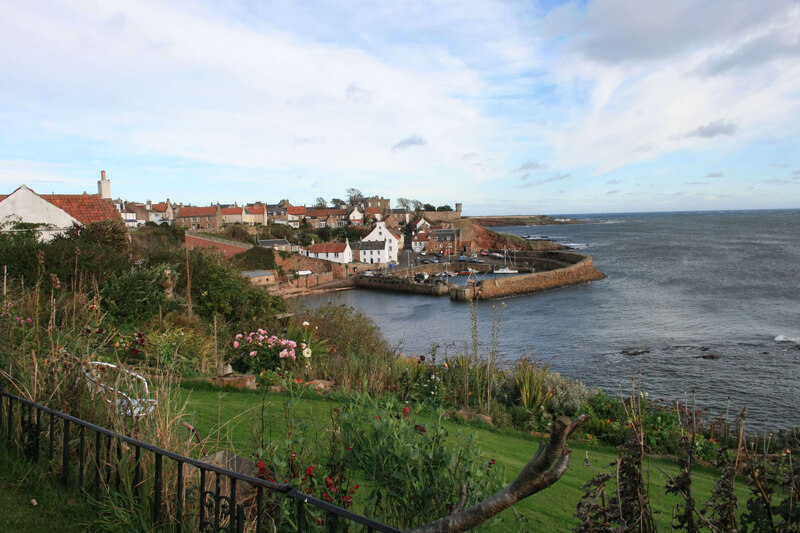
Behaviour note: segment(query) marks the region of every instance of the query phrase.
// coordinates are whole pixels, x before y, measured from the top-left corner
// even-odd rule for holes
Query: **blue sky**
[[[135,200],[170,200],[195,203],[293,200],[297,204],[344,196],[348,187],[393,198],[408,197],[438,204],[462,201],[468,214],[552,213],[800,207],[800,1],[772,0],[517,2],[255,2],[45,1],[5,2],[0,25],[0,188],[9,192],[23,182],[41,193],[94,191],[100,169],[108,170],[114,196]]]

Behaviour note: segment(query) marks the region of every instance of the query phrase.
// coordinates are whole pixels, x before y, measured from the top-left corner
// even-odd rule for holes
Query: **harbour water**
[[[554,370],[614,393],[629,386],[631,377],[642,371],[645,388],[651,396],[668,400],[681,399],[695,387],[698,406],[724,413],[730,396],[732,413],[747,405],[750,420],[778,428],[800,423],[800,211],[764,211],[643,214],[571,215],[587,222],[581,225],[493,228],[507,233],[542,235],[586,251],[608,278],[602,281],[536,294],[478,303],[479,329],[484,346],[489,345],[493,315],[503,312],[499,349],[507,362],[521,355],[533,355],[547,361]],[[309,298],[311,304],[332,300],[361,308],[373,318],[388,339],[406,353],[426,354],[436,342],[440,354],[464,349],[470,338],[470,305],[442,298],[356,290]]]

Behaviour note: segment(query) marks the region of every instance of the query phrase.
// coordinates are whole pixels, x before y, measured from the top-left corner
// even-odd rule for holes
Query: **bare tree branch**
[[[588,420],[589,416],[584,414],[571,421],[566,417],[560,417],[553,422],[550,437],[546,444],[540,446],[536,454],[509,485],[495,494],[465,510],[453,513],[434,522],[413,529],[410,533],[427,533],[442,532],[453,533],[465,531],[482,523],[527,497],[548,487],[560,479],[568,467],[571,451],[566,448],[567,439],[574,430]],[[465,494],[462,488],[462,499]]]

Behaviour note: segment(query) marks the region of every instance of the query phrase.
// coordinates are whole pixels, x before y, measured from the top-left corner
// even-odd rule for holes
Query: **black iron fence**
[[[281,484],[242,474],[180,455],[107,429],[14,395],[0,388],[0,434],[4,435],[7,445],[15,447],[33,462],[60,477],[61,485],[100,497],[102,490],[132,497],[150,516],[153,529],[239,532],[250,531],[262,532],[268,529],[306,531],[314,530],[399,532],[399,530],[301,492],[289,484]],[[295,503],[289,513],[275,511],[292,499]]]

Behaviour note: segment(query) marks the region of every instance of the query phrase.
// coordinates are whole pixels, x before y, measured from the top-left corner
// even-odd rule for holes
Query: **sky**
[[[0,192],[9,192],[24,183],[39,193],[95,192],[100,170],[107,170],[114,197],[199,204],[291,200],[295,205],[344,196],[349,187],[392,198],[405,197],[436,204],[463,202],[465,214],[528,214],[784,208],[800,208],[800,0],[664,0],[526,1],[377,2],[367,1],[120,1],[0,0]]]

